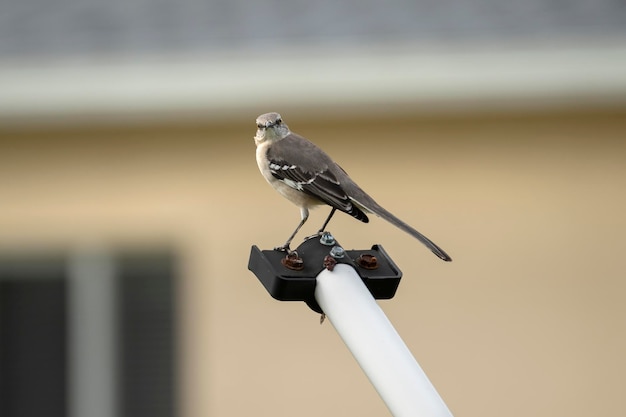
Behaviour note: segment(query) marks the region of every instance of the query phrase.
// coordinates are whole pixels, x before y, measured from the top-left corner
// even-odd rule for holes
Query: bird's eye
[[[282,123],[282,119],[277,119],[275,123],[276,125],[280,125]]]

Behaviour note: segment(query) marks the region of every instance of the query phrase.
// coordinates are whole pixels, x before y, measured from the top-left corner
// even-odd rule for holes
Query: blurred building
[[[273,302],[246,268],[250,244],[270,248],[283,241],[298,221],[298,211],[275,195],[256,171],[253,140],[256,115],[278,110],[293,129],[322,145],[382,203],[449,251],[456,261],[447,269],[402,234],[378,221],[364,227],[347,218],[334,220],[331,229],[347,247],[383,243],[406,274],[400,290],[404,298],[385,305],[408,343],[420,348],[418,358],[454,413],[471,415],[550,415],[619,414],[620,404],[605,400],[603,408],[574,400],[590,394],[618,396],[626,314],[613,294],[623,294],[619,267],[610,262],[623,254],[626,114],[626,6],[614,1],[455,1],[383,2],[185,1],[179,2],[28,0],[3,4],[0,16],[0,415],[55,417],[259,415],[381,415],[386,409],[327,325],[320,330],[306,306]],[[574,383],[578,364],[599,356],[587,383]],[[551,341],[540,349],[519,339],[527,337]],[[609,322],[616,331],[581,337]],[[545,372],[539,383],[527,369]],[[416,324],[416,317],[427,317],[431,323]],[[511,375],[521,386],[501,381]]]

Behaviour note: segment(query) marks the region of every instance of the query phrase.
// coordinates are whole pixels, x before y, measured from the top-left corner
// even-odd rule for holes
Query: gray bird
[[[333,208],[318,234],[323,232],[336,210],[340,210],[365,223],[369,221],[366,213],[373,213],[382,218],[419,240],[437,256],[446,262],[452,260],[448,254],[425,236],[392,214],[377,203],[352,180],[344,170],[316,145],[303,137],[291,132],[278,113],[273,112],[260,115],[256,120],[258,129],[255,138],[257,163],[261,172],[267,181],[282,195],[300,208],[301,220],[295,230],[282,246],[275,248],[277,250],[288,251],[292,240],[308,218],[310,207],[326,204]]]

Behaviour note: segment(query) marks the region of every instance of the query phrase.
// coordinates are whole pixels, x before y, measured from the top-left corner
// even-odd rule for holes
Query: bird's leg
[[[318,232],[318,235],[321,235],[324,231],[329,222],[333,216],[337,208],[333,207],[329,215]]]
[[[306,237],[305,240],[311,239],[322,235],[326,227],[333,216],[336,210],[337,209],[333,207],[329,215],[322,226],[316,234],[312,235]]]
[[[290,252],[290,244],[293,239],[306,220],[307,219],[302,219],[298,226],[297,227],[287,240],[282,246],[275,247],[274,250],[278,251],[289,252]]]
[[[294,231],[287,240],[284,245],[277,247],[274,248],[274,250],[279,251],[290,252],[290,244],[293,239],[300,229],[304,224],[307,220],[309,215],[308,209],[304,208],[301,208],[301,220],[300,222]]]

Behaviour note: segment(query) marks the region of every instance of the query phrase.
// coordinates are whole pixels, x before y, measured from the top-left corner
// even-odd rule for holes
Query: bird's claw
[[[289,244],[281,246],[279,246],[274,248],[274,251],[285,252],[288,256],[296,251],[291,250]]]
[[[325,230],[320,230],[314,234],[307,236],[303,239],[306,240],[304,241],[309,240],[314,238],[318,238],[322,236],[325,232]]]

